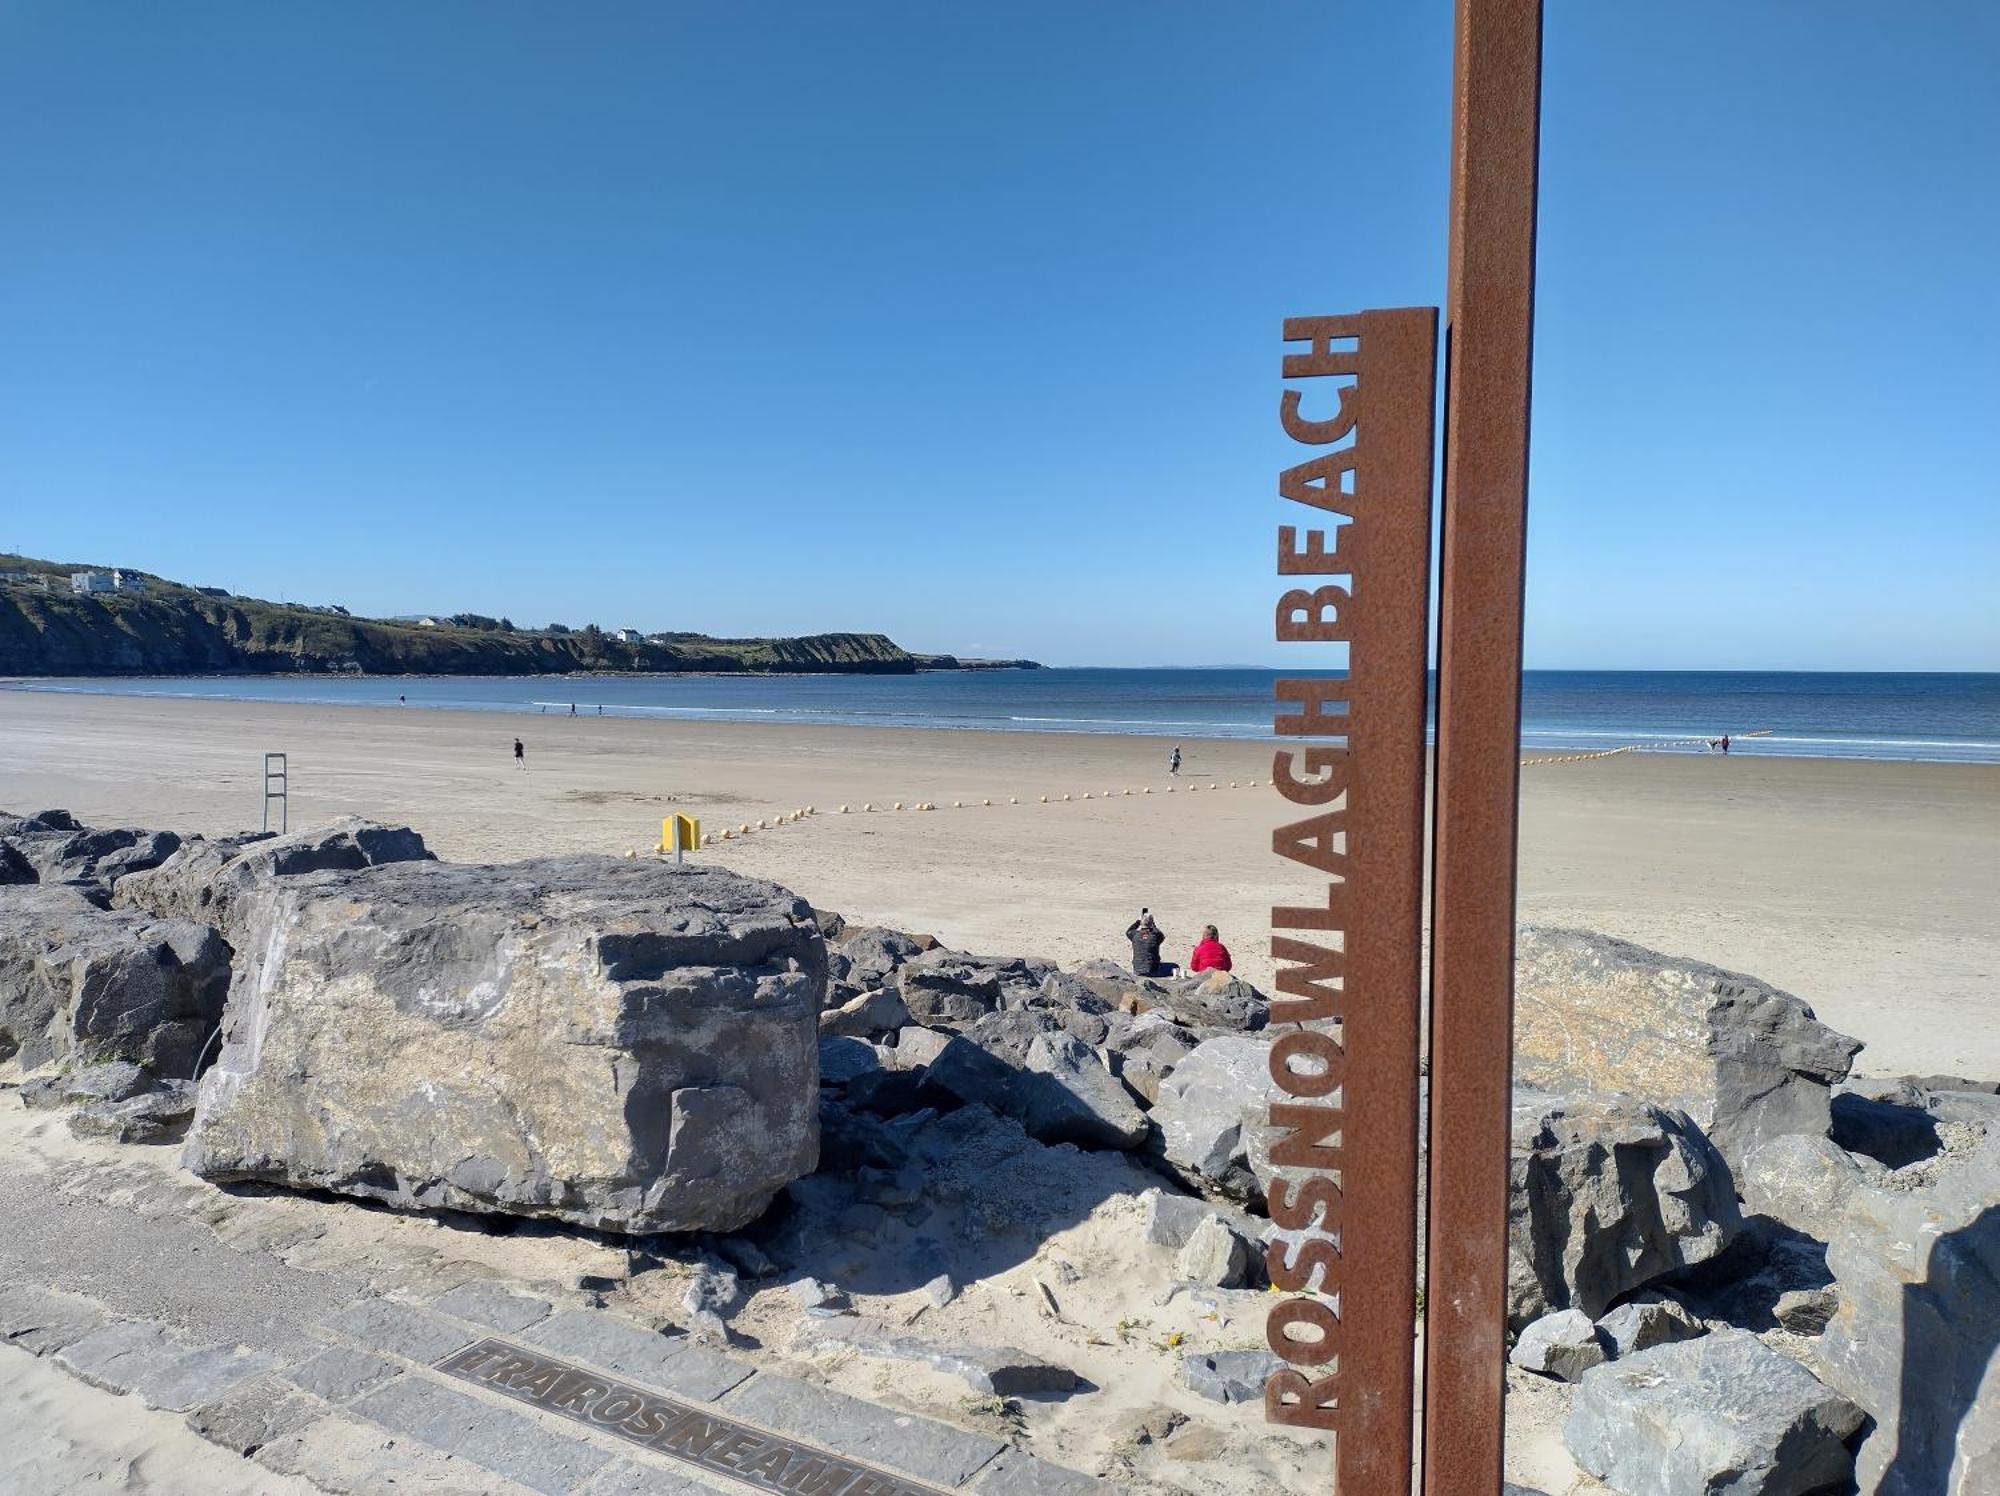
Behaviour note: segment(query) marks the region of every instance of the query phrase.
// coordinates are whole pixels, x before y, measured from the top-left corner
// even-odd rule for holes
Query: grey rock
[[[923,1285],[922,1292],[929,1303],[934,1307],[943,1308],[953,1301],[958,1295],[958,1287],[949,1273],[941,1273]]]
[[[973,956],[937,948],[907,961],[895,971],[895,983],[914,1022],[922,1026],[955,1028],[965,1026],[1003,1006],[1003,995],[1013,990],[1034,993],[1053,968],[1051,963],[1025,958]]]
[[[236,907],[244,942],[220,1056],[205,1078],[183,1163],[208,1180],[257,1180],[377,1199],[397,1206],[543,1216],[610,1231],[734,1230],[758,1216],[785,1183],[817,1165],[817,1016],[825,950],[803,901],[773,886],[710,867],[578,856],[497,866],[407,862],[273,879]]]
[[[1772,1138],[1753,1148],[1737,1170],[1737,1183],[1745,1208],[1752,1214],[1766,1216],[1824,1241],[1844,1213],[1854,1192],[1866,1183],[1867,1176],[1857,1159],[1828,1138],[1792,1133]]]
[[[220,1018],[230,979],[229,950],[211,929],[191,922],[100,910],[72,888],[38,886],[12,889],[0,906],[0,1055],[15,1054],[24,1070],[62,1059],[74,1066],[103,1061],[129,1061],[157,1075],[187,1077]]]
[[[844,918],[836,912],[815,908],[813,912],[814,923],[824,940],[831,944],[842,939],[847,927]]]
[[[881,1061],[874,1046],[864,1039],[835,1036],[820,1038],[817,1042],[818,1070],[820,1082],[827,1085],[844,1086],[864,1075],[881,1068]]]
[[[1250,1250],[1248,1243],[1217,1216],[1211,1215],[1195,1228],[1176,1258],[1176,1278],[1204,1286],[1232,1288],[1243,1285],[1249,1268]]]
[[[1215,1216],[1215,1208],[1204,1200],[1155,1189],[1145,1195],[1145,1237],[1149,1243],[1178,1250],[1186,1245],[1198,1227]]]
[[[1760,1143],[1784,1133],[1826,1135],[1830,1124],[1830,1087],[1845,1077],[1860,1043],[1821,1024],[1805,1002],[1762,981],[1589,932],[1522,928],[1516,942],[1516,1083],[1554,1092],[1621,1091],[1688,1114],[1734,1168]]]
[[[1557,1099],[1517,1086],[1510,1172],[1508,1322],[1517,1329],[1554,1308],[1577,1308],[1593,1318],[1637,1288],[1719,1256],[1742,1227],[1729,1167],[1686,1114],[1610,1094]]]
[[[787,1291],[800,1308],[808,1312],[825,1311],[830,1314],[846,1313],[852,1307],[848,1295],[837,1287],[807,1275],[787,1285]]]
[[[1772,1317],[1778,1326],[1791,1333],[1804,1336],[1815,1336],[1823,1333],[1839,1305],[1839,1296],[1836,1288],[1822,1287],[1786,1289],[1780,1293],[1772,1308]]]
[[[1264,1384],[1273,1373],[1285,1368],[1286,1362],[1264,1348],[1244,1350],[1183,1353],[1178,1374],[1182,1385],[1198,1395],[1221,1404],[1262,1402]]]
[[[1282,1096],[1268,1072],[1270,1041],[1258,1037],[1225,1035],[1203,1040],[1163,1081],[1150,1118],[1159,1130],[1163,1163],[1188,1187],[1241,1202],[1259,1198],[1270,1175],[1268,1114],[1271,1101]]]
[[[990,1346],[966,1343],[939,1343],[916,1337],[887,1335],[852,1319],[815,1322],[802,1328],[797,1342],[801,1349],[815,1351],[840,1348],[873,1358],[918,1363],[959,1379],[977,1395],[995,1397],[1066,1395],[1074,1390],[1078,1379],[1072,1370],[1008,1346]]]
[[[1508,1358],[1512,1365],[1566,1382],[1575,1382],[1589,1369],[1609,1359],[1609,1349],[1589,1316],[1577,1309],[1564,1309],[1539,1317],[1523,1328]]]
[[[1213,971],[1165,981],[1166,1006],[1175,1018],[1208,1036],[1218,1032],[1246,1032],[1264,1029],[1269,1021],[1269,1003],[1255,987],[1227,972]]]
[[[328,871],[348,871],[396,862],[435,860],[418,833],[408,827],[393,827],[358,817],[344,817],[331,823],[281,835],[191,840],[152,870],[121,877],[111,891],[112,907],[149,913],[157,917],[187,919],[216,927],[232,945],[240,945],[245,932],[239,922],[237,906],[266,891],[272,881]]]
[[[861,994],[836,1007],[822,1012],[819,1017],[819,1030],[822,1036],[844,1035],[864,1039],[876,1034],[900,1029],[909,1023],[911,1016],[900,995],[892,989],[883,988]]]
[[[1131,1149],[1147,1137],[1147,1122],[1127,1094],[1087,1047],[1072,1035],[1041,1035],[1030,1046],[1024,1070],[1015,1082],[1019,1115],[1030,1136],[1049,1144],[1071,1142],[1086,1147]]]
[[[173,1081],[156,1091],[113,1102],[97,1102],[80,1108],[68,1118],[68,1127],[74,1136],[89,1138],[100,1138],[127,1144],[146,1144],[179,1140],[192,1118],[196,1104],[195,1087],[188,1081]]]
[[[1852,1191],[1826,1237],[1826,1265],[1835,1280],[1839,1303],[1813,1349],[1821,1375],[1873,1417],[1875,1427],[1859,1449],[1857,1475],[1863,1489],[1889,1496],[1970,1496],[2000,1489],[2000,1401],[1991,1394],[2000,1383],[2000,1128],[1953,1120],[1941,1126],[1941,1153]]]
[[[1697,1339],[1658,1347],[1589,1370],[1580,1381],[1563,1437],[1571,1453],[1585,1470],[1630,1496],[1673,1496],[1725,1491],[1757,1496],[1800,1496],[1840,1485],[1852,1477],[1853,1459],[1844,1443],[1862,1423],[1862,1410],[1744,1330],[1727,1329]]]
[[[1693,1338],[1705,1333],[1705,1327],[1680,1305],[1670,1300],[1625,1303],[1596,1321],[1597,1334],[1608,1347],[1613,1358],[1620,1358],[1660,1345]]]
[[[125,1060],[115,1060],[76,1069],[65,1078],[62,1092],[66,1101],[76,1103],[124,1101],[148,1089],[153,1082],[142,1067]]]
[[[889,984],[898,968],[921,953],[922,948],[914,938],[904,933],[879,927],[850,927],[843,932],[835,955],[841,963],[841,982],[855,993],[877,989]]]
[[[1193,1031],[1164,1014],[1153,1012],[1137,1015],[1114,1013],[1108,1021],[1104,1048],[1109,1056],[1112,1073],[1149,1105],[1158,1103],[1164,1081],[1202,1041]]]
[[[101,905],[121,878],[159,865],[182,844],[175,833],[123,828],[92,828],[78,824],[67,812],[47,811],[28,818],[0,818],[0,860],[6,870],[0,882],[19,884],[70,885]]]
[[[895,1045],[883,1053],[883,1063],[899,1069],[909,1070],[921,1068],[933,1062],[951,1042],[953,1035],[917,1026],[906,1026],[899,1031]]]

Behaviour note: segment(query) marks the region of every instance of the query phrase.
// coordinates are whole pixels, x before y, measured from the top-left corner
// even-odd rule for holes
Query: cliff
[[[428,626],[411,621],[356,618],[339,609],[276,603],[141,575],[138,590],[80,594],[71,591],[70,572],[90,569],[0,555],[0,675],[27,676],[313,672],[511,675],[581,671],[646,672],[908,673],[924,668],[980,668],[979,663],[912,655],[882,634],[837,633],[787,638],[721,639],[675,632],[627,643],[597,629],[517,629],[506,621],[461,615]]]

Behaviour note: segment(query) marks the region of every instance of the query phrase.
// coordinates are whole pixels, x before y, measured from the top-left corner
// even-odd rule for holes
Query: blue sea
[[[1275,670],[1053,668],[1041,670],[877,676],[244,677],[51,679],[15,683],[16,690],[365,705],[523,713],[569,713],[675,720],[757,721],[939,729],[1129,734],[1176,738],[1267,738]],[[1654,751],[1704,752],[1707,741],[1729,733],[1733,752],[1754,756],[2000,762],[2000,674],[1531,671],[1524,676],[1522,747],[1531,752],[1600,749],[1630,744]]]

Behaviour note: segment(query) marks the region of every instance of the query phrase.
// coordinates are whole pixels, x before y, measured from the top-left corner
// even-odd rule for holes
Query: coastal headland
[[[650,848],[665,814],[693,813],[709,831],[751,825],[751,833],[697,855],[785,886],[850,918],[925,931],[960,949],[1029,953],[1066,962],[1123,954],[1120,933],[1143,905],[1157,913],[1179,960],[1205,923],[1217,923],[1245,978],[1268,990],[1274,977],[1265,940],[1273,880],[1271,746],[1252,742],[1190,741],[1181,777],[1169,780],[1160,739],[557,717],[0,691],[0,806],[17,812],[62,805],[90,824],[164,826],[215,834],[257,827],[263,750],[289,753],[294,827],[348,813],[418,825],[441,858],[495,861],[558,853]],[[1986,1020],[2000,958],[1991,891],[2000,884],[2000,766],[1630,754],[1522,771],[1521,920],[1589,928],[1761,977],[1806,999],[1826,1022],[1865,1041],[1857,1073],[2000,1074],[2000,1031]],[[810,804],[813,817],[755,830]],[[513,736],[524,739],[526,770],[511,761]]]

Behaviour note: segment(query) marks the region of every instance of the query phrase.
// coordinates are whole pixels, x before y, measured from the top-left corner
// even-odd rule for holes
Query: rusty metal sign
[[[1302,448],[1278,478],[1278,494],[1291,505],[1277,531],[1276,639],[1312,651],[1301,663],[1331,673],[1346,645],[1345,672],[1278,680],[1273,728],[1281,743],[1272,768],[1287,820],[1273,831],[1273,852],[1315,875],[1308,898],[1272,909],[1272,953],[1278,964],[1270,1072],[1284,1099],[1272,1103],[1267,1206],[1281,1234],[1266,1253],[1273,1284],[1284,1293],[1267,1314],[1267,1344],[1290,1364],[1265,1384],[1269,1420],[1334,1431],[1335,1489],[1368,1495],[1408,1489],[1412,1465],[1416,1287],[1417,1138],[1429,561],[1436,313],[1427,307],[1286,320],[1283,364],[1279,424]]]
[[[711,1409],[696,1408],[499,1339],[487,1338],[438,1362],[436,1370],[756,1489],[802,1496],[947,1496],[940,1489],[720,1416]]]
[[[1432,904],[1429,1160],[1423,1473],[1426,1496],[1498,1492],[1502,1478],[1505,1309],[1521,651],[1540,98],[1542,0],[1458,0],[1456,12]]]

